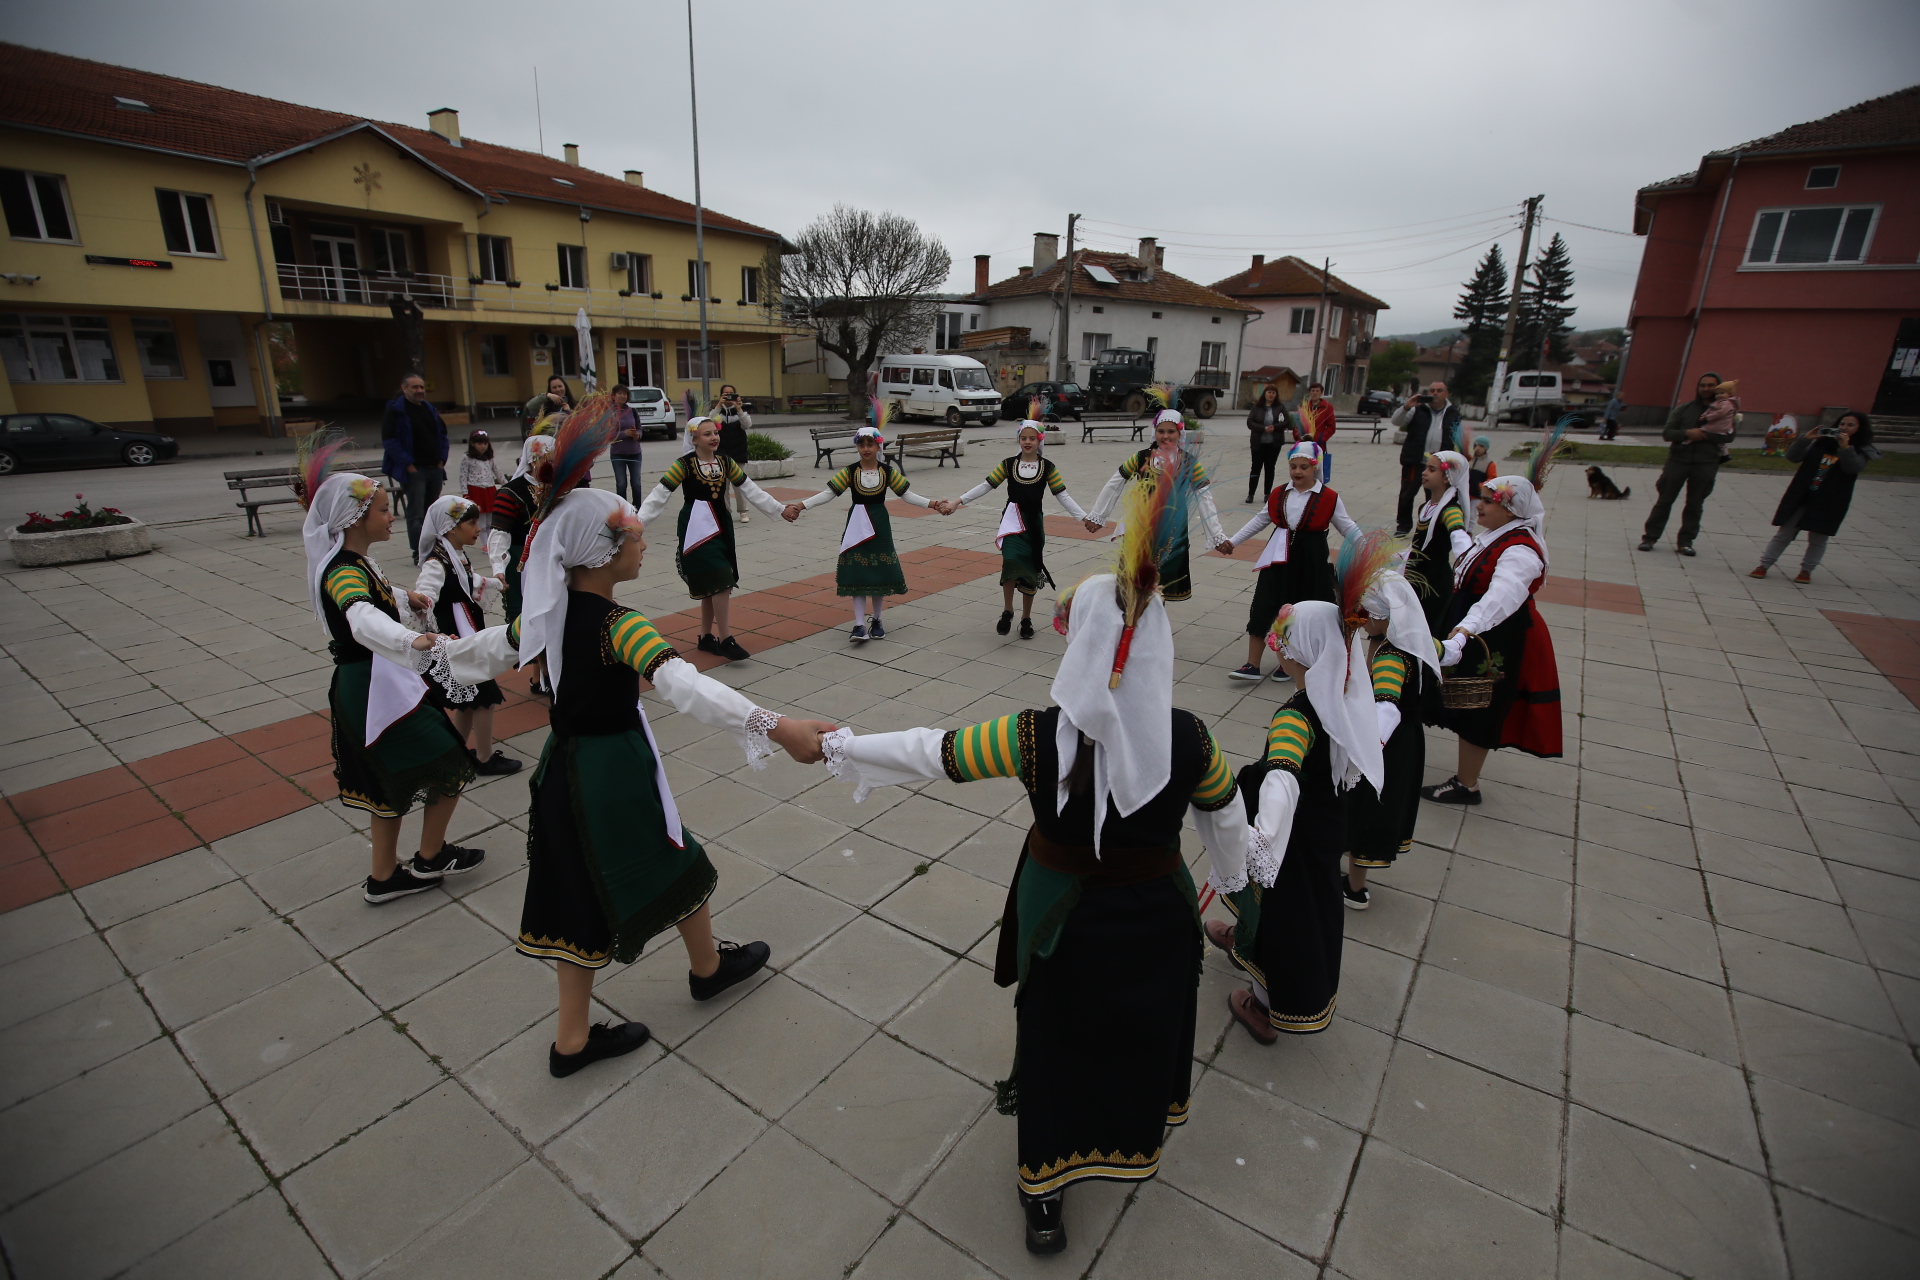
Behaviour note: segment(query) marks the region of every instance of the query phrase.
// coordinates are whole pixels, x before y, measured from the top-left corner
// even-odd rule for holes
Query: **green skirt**
[[[431,695],[413,711],[387,729],[372,746],[365,745],[366,712],[372,667],[372,660],[336,665],[329,693],[335,776],[341,802],[382,818],[399,818],[417,801],[428,803],[441,797],[456,796],[475,776],[474,764],[461,738]]]
[[[1014,586],[1024,594],[1034,595],[1045,585],[1051,585],[1050,575],[1046,573],[1043,562],[1044,534],[1040,538],[1038,548],[1028,533],[1008,534],[1001,542],[1002,565],[1001,584]]]
[[[856,546],[840,553],[837,564],[836,588],[838,596],[867,597],[905,594],[908,590],[891,534],[890,518],[883,504],[875,503],[867,508],[875,529],[875,536]]]
[[[520,535],[513,535],[510,543],[508,559],[502,576],[504,588],[503,595],[504,619],[509,625],[520,616],[522,603],[520,562],[524,541]]]
[[[683,550],[692,507],[683,503],[677,524],[676,541],[676,568],[693,599],[704,599],[735,589],[739,580],[734,543],[733,524],[724,500],[713,502],[721,531],[690,552]]]

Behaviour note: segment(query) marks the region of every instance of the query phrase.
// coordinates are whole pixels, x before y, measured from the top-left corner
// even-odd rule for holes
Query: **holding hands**
[[[800,503],[794,502],[787,505],[782,513],[782,518],[788,522],[796,522],[804,508]]]
[[[1232,556],[1236,549],[1235,544],[1230,540],[1223,540],[1215,546],[1214,550],[1224,556]]]
[[[820,739],[826,734],[837,731],[837,726],[823,721],[798,719],[782,716],[773,730],[768,733],[768,740],[781,747],[795,761],[804,764],[818,763],[825,758]]]
[[[1091,533],[1099,533],[1105,526],[1103,522],[1096,520],[1089,516],[1085,518],[1082,522],[1085,528]]]

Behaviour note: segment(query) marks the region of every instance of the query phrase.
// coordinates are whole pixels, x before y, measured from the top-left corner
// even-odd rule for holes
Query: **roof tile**
[[[1212,288],[1234,297],[1283,297],[1319,295],[1322,285],[1322,270],[1296,256],[1287,255],[1263,263],[1256,280],[1253,267],[1216,282]],[[1330,274],[1328,278],[1329,293],[1342,299],[1345,304],[1357,303],[1363,308],[1390,309],[1388,304]]]
[[[1211,289],[1156,266],[1152,280],[1128,280],[1122,272],[1139,270],[1141,262],[1130,254],[1076,249],[1073,289],[1089,297],[1245,312],[1257,310]],[[1019,275],[990,286],[986,291],[971,296],[973,301],[988,302],[1005,298],[1050,294],[1065,287],[1065,259],[1043,271]],[[1097,283],[1085,268],[1090,265],[1104,267],[1120,278],[1117,284]]]

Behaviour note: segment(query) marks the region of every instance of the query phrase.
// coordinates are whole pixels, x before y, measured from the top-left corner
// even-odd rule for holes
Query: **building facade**
[[[1290,254],[1268,262],[1264,255],[1253,255],[1249,269],[1215,283],[1211,288],[1253,308],[1255,315],[1248,327],[1246,365],[1283,367],[1306,373],[1308,380],[1320,379],[1328,396],[1347,409],[1365,391],[1378,312],[1389,308],[1386,303],[1350,285]]]
[[[1620,376],[1620,394],[1631,410],[1650,417],[1685,399],[1704,370],[1739,378],[1742,402],[1749,412],[1806,415],[1841,406],[1902,415],[1920,414],[1920,125],[1920,85],[1747,144],[1703,156],[1697,171],[1640,189],[1636,198],[1634,230],[1647,239],[1629,320],[1631,337]]]
[[[563,161],[461,137],[456,111],[432,111],[426,129],[383,123],[12,45],[0,45],[0,186],[9,232],[0,284],[0,349],[6,365],[0,412],[54,411],[181,434],[266,425],[305,406],[371,407],[394,395],[414,340],[395,312],[417,308],[420,347],[431,399],[481,415],[513,413],[557,372],[579,389],[584,362],[575,317],[586,310],[588,350],[602,386],[621,380],[698,393],[702,370],[751,396],[779,394],[781,321],[770,287],[783,242],[775,232],[706,210],[704,270],[696,260],[693,206],[646,188],[638,170],[616,179],[582,167],[572,146]],[[708,297],[710,343],[703,362],[697,311],[703,287]]]

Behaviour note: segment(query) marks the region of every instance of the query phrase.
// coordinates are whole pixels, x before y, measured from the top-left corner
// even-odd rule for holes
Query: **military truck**
[[[1138,418],[1152,403],[1145,390],[1156,382],[1154,353],[1140,349],[1112,348],[1099,352],[1091,368],[1086,386],[1090,409],[1097,411],[1123,411]],[[1221,398],[1227,394],[1229,375],[1226,370],[1208,369],[1198,371],[1179,388],[1180,407],[1202,419],[1213,417]]]

